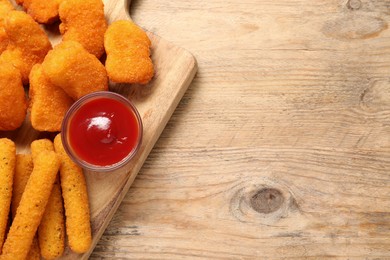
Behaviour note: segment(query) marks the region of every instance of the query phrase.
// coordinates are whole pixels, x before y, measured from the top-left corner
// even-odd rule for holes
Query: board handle
[[[105,11],[108,22],[110,24],[115,21],[120,20],[131,20],[130,13],[130,8],[131,0],[104,0]]]

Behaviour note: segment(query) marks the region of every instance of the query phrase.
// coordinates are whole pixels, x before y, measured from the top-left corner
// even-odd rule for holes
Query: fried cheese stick
[[[62,193],[64,201],[66,220],[66,230],[70,247],[74,252],[81,253],[87,252],[91,245],[92,238],[91,233],[90,218],[89,203],[85,178],[82,169],[75,164],[67,155],[63,147],[60,133],[55,137],[54,142],[55,150],[61,159],[60,177],[61,181]]]
[[[14,172],[16,157],[16,147],[13,141],[6,138],[1,138],[0,141],[0,253],[3,244],[7,227],[11,201],[12,195],[12,191]]]
[[[45,259],[53,259],[62,255],[64,250],[65,242],[64,212],[61,191],[58,175],[52,189],[45,211],[38,229],[38,237],[41,254]],[[48,139],[41,139],[31,142],[31,151],[34,163],[36,161],[40,153],[44,151],[54,151],[53,143]]]
[[[31,154],[16,154],[16,163],[14,176],[13,189],[13,193],[11,205],[11,209],[12,217],[15,217],[16,213],[18,207],[23,193],[26,185],[33,169],[33,162]],[[38,243],[37,237],[35,236],[27,257],[28,260],[40,260],[40,251]]]
[[[60,166],[60,161],[56,153],[51,151],[49,152],[46,151],[39,154],[35,160],[34,167],[27,184],[9,232],[3,247],[3,251],[0,257],[1,260],[25,259],[32,244],[34,236],[40,223],[50,196],[52,188]]]
[[[48,139],[40,139],[33,141],[31,144],[31,153],[33,161],[34,163],[40,153],[44,151],[54,151],[54,146],[52,142]]]

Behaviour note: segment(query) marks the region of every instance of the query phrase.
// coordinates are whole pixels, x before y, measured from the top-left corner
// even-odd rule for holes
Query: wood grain
[[[133,0],[132,19],[157,35],[191,51],[197,58],[199,66],[198,73],[149,156],[110,224],[92,254],[91,259],[380,259],[390,259],[390,72],[390,6],[388,0],[320,0],[316,1],[300,0],[247,0],[178,1]],[[273,195],[272,189],[280,192]]]
[[[152,43],[152,58],[155,70],[155,76],[148,85],[110,84],[110,90],[119,93],[128,98],[135,104],[141,116],[143,124],[143,142],[136,156],[122,169],[110,173],[90,172],[85,172],[90,202],[92,234],[93,238],[93,245],[87,253],[80,255],[75,254],[67,248],[62,259],[87,259],[132,183],[134,179],[157,140],[183,95],[187,89],[197,70],[196,60],[189,52],[170,43],[151,33],[148,33]],[[19,130],[0,133],[0,137],[7,137],[13,139],[17,145],[17,153],[29,153],[31,141],[40,138],[54,138],[55,133],[43,133],[33,130],[28,118]],[[130,19],[125,7],[131,1],[117,0],[105,0],[105,13],[109,23],[117,20]],[[61,36],[49,31],[49,37],[54,45],[61,41]]]

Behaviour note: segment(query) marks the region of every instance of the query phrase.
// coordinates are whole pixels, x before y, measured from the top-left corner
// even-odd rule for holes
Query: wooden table
[[[322,259],[332,258],[349,259],[390,259],[390,29],[390,0],[226,0],[191,1],[171,0],[133,0],[132,17],[142,27],[192,52],[198,60],[199,71],[93,253],[91,259],[105,258],[110,259],[180,259],[187,258],[254,259],[301,258]]]

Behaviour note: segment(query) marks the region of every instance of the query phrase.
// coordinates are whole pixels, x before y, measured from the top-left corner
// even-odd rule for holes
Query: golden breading
[[[144,31],[132,22],[123,20],[114,22],[110,25],[105,34],[104,44],[106,49],[107,57],[105,65],[109,79],[114,82],[121,83],[136,83],[145,84],[149,82],[153,76],[154,72],[153,64],[150,55],[150,48],[151,44],[150,40]]]
[[[5,51],[8,45],[8,38],[6,33],[3,27],[0,26],[0,54],[4,51]]]
[[[20,154],[16,155],[16,164],[14,177],[13,188],[13,193],[11,209],[12,214],[13,218],[16,214],[17,207],[19,206],[20,200],[24,191],[29,178],[33,169],[33,162],[31,154]]]
[[[41,260],[41,255],[39,246],[37,236],[35,235],[33,239],[33,241],[29,251],[26,259],[31,260]]]
[[[55,182],[48,202],[38,230],[38,236],[39,246],[41,251],[41,255],[46,259],[54,259],[62,255],[64,251],[65,245],[65,240],[64,211],[62,198],[61,189],[58,176]]]
[[[100,58],[104,52],[104,34],[107,28],[107,22],[104,15],[104,6],[102,0],[63,0],[59,8],[59,14],[61,22],[60,27],[60,31],[63,36],[63,41],[76,41],[82,44],[85,49],[92,54],[93,54],[98,58]]]
[[[54,151],[54,146],[53,142],[48,139],[39,139],[33,141],[30,146],[31,150],[31,153],[33,161],[34,162],[37,158],[40,153],[44,151]]]
[[[0,0],[0,25],[1,23],[1,22],[6,15],[8,11],[14,10],[14,8],[10,1],[8,0]]]
[[[27,109],[27,101],[23,86],[21,80],[21,76],[18,70],[10,64],[0,62],[0,130],[14,130],[21,126],[25,118]]]
[[[58,19],[58,11],[59,5],[62,0],[24,0],[23,3],[22,3],[27,12],[33,19],[39,23],[48,24],[52,23]]]
[[[4,28],[4,20],[8,12],[9,12],[15,9],[13,8],[12,4],[8,1],[10,0],[0,0],[0,54],[7,48],[8,44],[8,38]]]
[[[6,138],[2,138],[0,141],[0,253],[4,241],[6,229],[7,229],[8,219],[11,202],[12,194],[13,180],[14,172],[16,157],[16,147],[14,143],[10,140]]]
[[[65,41],[56,46],[53,50],[48,53],[42,64],[42,69],[44,73],[54,85],[61,88],[71,97],[76,100],[85,95],[97,91],[108,90],[108,80],[105,68],[95,56],[87,52],[79,43],[72,41]]]
[[[11,207],[12,216],[15,217],[16,213],[18,207],[23,193],[27,184],[29,178],[33,169],[33,162],[31,154],[16,154],[16,163],[14,175],[13,190],[12,198]],[[26,259],[31,260],[40,260],[40,251],[37,238],[35,236],[33,242]]]
[[[46,131],[53,132],[60,131],[63,117],[74,101],[60,88],[53,85],[43,73],[40,64],[36,64],[32,69],[30,75],[30,86],[29,90],[31,123],[33,128],[39,131]]]
[[[47,53],[51,48],[51,44],[45,32],[29,15],[22,11],[10,11],[5,20],[4,27],[9,39],[9,43],[6,50],[0,55],[0,61],[5,61],[10,63],[18,69],[22,76],[22,82],[27,85],[29,74],[33,65],[42,62]]]
[[[54,142],[55,150],[61,159],[60,176],[62,192],[64,203],[66,219],[66,230],[70,247],[74,252],[81,253],[87,252],[91,246],[92,240],[90,221],[89,201],[88,198],[87,187],[84,175],[82,169],[73,162],[66,153],[63,147],[60,133],[55,137]]]
[[[38,237],[41,254],[45,259],[53,259],[61,256],[64,250],[65,242],[64,212],[62,198],[61,190],[59,182],[58,174],[52,189],[45,211],[38,229]],[[36,161],[40,153],[47,151],[54,151],[54,144],[48,139],[41,139],[31,142],[31,152],[34,163]]]
[[[50,196],[52,188],[56,178],[60,165],[59,158],[55,152],[46,152],[46,151],[39,154],[34,164],[34,167],[24,191],[20,203],[3,247],[3,251],[1,256],[1,260],[25,259],[31,247],[35,234],[40,223]]]

